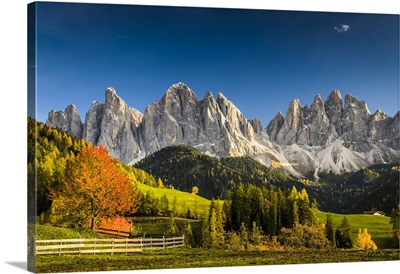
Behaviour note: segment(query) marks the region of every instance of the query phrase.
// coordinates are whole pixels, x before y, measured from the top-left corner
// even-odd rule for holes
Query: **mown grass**
[[[144,184],[138,183],[138,189],[145,195],[149,190],[153,193],[155,197],[159,198],[166,194],[167,199],[168,197],[170,208],[172,204],[175,196],[177,200],[177,208],[179,213],[186,214],[185,210],[184,205],[186,205],[186,211],[188,207],[192,213],[195,210],[200,214],[208,212],[211,201],[198,195],[173,189],[167,188],[158,188],[149,186]]]
[[[93,231],[94,230],[79,228],[67,228],[57,227],[46,225],[41,225],[37,224],[36,227],[36,239],[38,240],[61,239],[68,239],[91,238],[104,238],[104,236]]]
[[[267,251],[247,252],[249,251],[235,252],[222,250],[206,249],[197,249],[183,248],[181,249],[169,250],[158,252],[147,252],[138,254],[100,255],[87,255],[53,256],[43,255],[37,256],[37,272],[41,273],[52,272],[69,272],[92,271],[125,270],[153,269],[207,267],[238,266],[261,265],[304,264],[313,263],[350,262],[382,261],[399,260],[399,255],[398,250],[381,250],[373,251],[351,250],[325,250],[289,251],[277,252]]]
[[[340,214],[330,213],[332,217],[333,223],[335,228],[339,226],[344,216],[347,218],[352,229],[352,238],[355,239],[360,229],[367,228],[368,232],[371,236],[372,239],[376,244],[378,248],[387,248],[391,246],[392,236],[393,236],[391,227],[389,222],[391,218],[384,216],[377,216],[365,214]],[[317,214],[321,223],[326,223],[326,216],[328,213],[320,211],[319,210]]]

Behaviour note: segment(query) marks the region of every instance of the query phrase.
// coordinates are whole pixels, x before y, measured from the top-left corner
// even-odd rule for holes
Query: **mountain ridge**
[[[201,100],[186,84],[179,82],[171,86],[159,101],[155,101],[148,106],[143,114],[127,105],[123,99],[119,97],[113,88],[106,88],[105,103],[93,102],[85,117],[85,123],[80,123],[79,111],[70,105],[65,111],[50,111],[46,124],[50,126],[64,129],[75,135],[95,144],[104,144],[109,150],[111,156],[130,165],[167,146],[183,144],[191,146],[206,154],[217,157],[248,156],[268,166],[277,165],[281,166],[290,174],[296,177],[302,177],[307,172],[313,171],[317,180],[319,172],[330,172],[339,173],[361,169],[374,164],[396,162],[399,156],[399,125],[400,111],[393,118],[379,110],[371,114],[366,103],[346,93],[344,103],[339,90],[332,90],[325,103],[317,93],[310,107],[301,105],[297,99],[293,99],[289,104],[285,117],[279,112],[264,129],[259,119],[248,120],[234,104],[221,93],[215,98],[211,92],[207,92]]]

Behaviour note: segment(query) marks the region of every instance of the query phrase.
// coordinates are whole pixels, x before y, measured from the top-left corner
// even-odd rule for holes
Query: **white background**
[[[27,106],[27,53],[26,37],[27,23],[27,4],[31,1],[19,0],[2,0],[0,4],[1,21],[0,28],[0,87],[0,130],[1,159],[0,168],[0,201],[1,205],[0,226],[0,273],[26,273],[26,263],[26,128]],[[80,2],[97,3],[142,4],[163,5],[194,6],[269,9],[316,11],[358,12],[369,13],[383,13],[400,14],[400,4],[395,0],[342,0],[330,1],[312,0],[285,0],[241,1],[233,0],[229,1],[217,0],[181,0],[115,1],[88,0]],[[220,268],[167,270],[159,271],[122,271],[103,272],[108,274],[123,273],[189,273],[202,273],[206,271],[211,274],[227,271],[237,273],[245,272],[268,273],[304,272],[313,273],[375,273],[392,271],[400,269],[400,261],[395,262],[322,264],[306,265],[274,266],[250,267]],[[75,2],[65,0],[61,2]]]

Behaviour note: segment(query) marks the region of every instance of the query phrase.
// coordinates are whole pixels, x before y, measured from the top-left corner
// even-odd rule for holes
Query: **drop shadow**
[[[19,268],[25,270],[27,270],[27,262],[17,261],[13,262],[4,262],[17,268]]]

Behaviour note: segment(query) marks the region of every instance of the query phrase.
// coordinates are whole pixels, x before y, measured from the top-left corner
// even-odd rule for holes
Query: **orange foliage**
[[[99,221],[101,222],[100,228],[114,230],[128,232],[130,232],[130,222],[125,219],[124,217],[118,216],[112,219],[110,218],[103,218]]]
[[[65,217],[69,217],[70,221],[84,224],[90,221],[92,230],[96,227],[97,221],[101,218],[113,218],[119,215],[136,212],[138,201],[136,190],[134,186],[123,172],[117,167],[117,162],[108,155],[107,149],[103,146],[96,146],[90,145],[83,149],[77,157],[68,161],[63,182],[62,182],[57,191],[53,192],[55,198],[53,203],[58,215]]]

